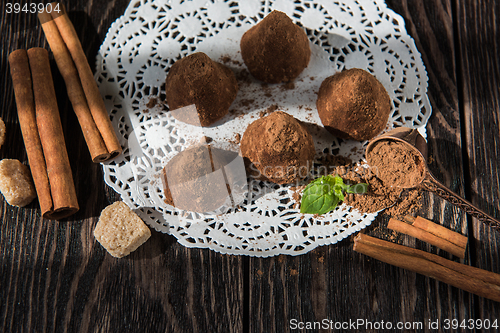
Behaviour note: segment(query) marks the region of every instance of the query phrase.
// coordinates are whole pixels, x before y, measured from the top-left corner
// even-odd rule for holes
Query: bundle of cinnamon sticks
[[[376,238],[360,233],[355,237],[353,250],[389,264],[415,272],[435,279],[479,296],[500,302],[500,275],[492,272],[463,264],[423,251]],[[400,231],[427,241],[429,240],[442,248],[447,246],[455,241],[463,246],[463,248],[455,244],[458,251],[456,255],[462,254],[462,249],[465,250],[464,239],[451,230],[443,231],[441,226],[433,226],[429,223],[423,222],[425,228],[439,230],[441,238],[427,231],[420,233],[420,228],[395,220],[396,229]],[[447,251],[451,252],[448,247]]]
[[[462,259],[464,258],[467,244],[467,237],[419,216],[415,217],[409,216],[405,216],[403,221],[391,218],[388,224],[388,228],[408,235],[424,241],[450,253]]]
[[[50,219],[60,219],[72,215],[79,209],[71,170],[66,148],[50,67],[48,52],[42,48],[32,48],[27,51],[22,49],[12,52],[9,56],[9,62],[17,106],[18,116],[31,170],[43,217]]]
[[[60,219],[75,213],[79,208],[64,138],[47,51],[41,48],[34,48],[27,50],[16,50],[8,56],[15,94],[19,120],[31,170],[42,212],[43,218]],[[103,100],[78,37],[72,24],[68,17],[62,4],[52,3],[51,6],[45,6],[45,10],[52,8],[51,12],[39,12],[39,18],[59,69],[65,82],[68,95],[82,129],[93,162],[104,162],[120,154],[122,149],[110,120]]]
[[[53,3],[45,8],[58,8],[62,10],[48,12],[44,11],[39,13],[39,19],[59,70],[65,82],[69,98],[79,122],[93,161],[97,163],[106,161],[119,155],[122,149],[112,125],[102,97],[100,93],[85,54],[73,25],[68,16],[62,4]]]

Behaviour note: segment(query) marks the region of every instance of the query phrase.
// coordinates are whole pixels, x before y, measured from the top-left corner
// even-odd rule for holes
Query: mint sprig
[[[339,176],[326,175],[316,179],[307,185],[303,192],[300,209],[300,213],[316,214],[320,215],[332,211],[339,203],[345,199],[344,193],[352,193],[359,194],[366,193],[369,184],[361,183],[353,185],[344,184],[343,179]]]

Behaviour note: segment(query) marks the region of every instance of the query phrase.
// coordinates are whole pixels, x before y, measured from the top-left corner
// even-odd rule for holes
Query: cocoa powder
[[[265,110],[263,110],[259,112],[259,117],[261,118],[266,116],[270,114],[278,109],[278,105],[277,104],[273,104],[270,106]]]
[[[374,169],[378,177],[383,181],[386,186],[409,188],[417,186],[422,181],[425,172],[425,168],[421,157],[404,143],[393,140],[380,140],[374,144],[367,158],[372,169]]]
[[[342,175],[342,171],[346,168],[339,168],[339,175],[348,183],[354,184],[363,182],[369,184],[367,193],[363,194],[347,194],[345,200],[346,204],[355,208],[364,213],[372,213],[384,209],[383,213],[395,217],[400,217],[411,214],[420,208],[421,204],[421,190],[411,190],[385,186],[383,182],[375,175],[371,169],[363,169],[356,171],[349,171]]]
[[[151,109],[152,108],[156,106],[157,104],[158,103],[156,98],[151,98],[147,104],[146,103],[147,108]]]

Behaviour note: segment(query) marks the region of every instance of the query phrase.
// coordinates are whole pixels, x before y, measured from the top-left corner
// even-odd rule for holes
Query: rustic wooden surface
[[[423,276],[384,264],[353,252],[350,240],[345,240],[336,245],[321,247],[301,256],[282,256],[263,259],[219,254],[209,250],[189,249],[179,245],[172,237],[154,232],[146,244],[125,259],[116,259],[107,254],[93,238],[92,233],[101,209],[120,198],[104,184],[101,167],[90,162],[82,135],[74,129],[79,126],[66,97],[60,75],[54,69],[54,81],[60,91],[58,99],[81,210],[68,221],[56,222],[42,219],[36,201],[23,209],[12,207],[0,198],[0,332],[276,332],[299,331],[291,329],[290,321],[309,322],[327,320],[345,322],[361,319],[374,322],[422,322],[425,331],[435,332],[443,330],[428,329],[429,321],[484,319],[494,320],[500,317],[500,304],[470,294]],[[439,180],[492,215],[500,218],[500,173],[497,165],[500,160],[500,3],[496,1],[448,0],[411,1],[387,0],[388,6],[405,18],[407,31],[414,39],[430,77],[428,94],[434,111],[427,127],[432,162],[428,166]],[[1,115],[8,128],[7,141],[0,150],[0,158],[16,158],[27,163],[18,122],[7,60],[8,54],[15,49],[39,46],[48,48],[35,14],[6,14],[6,2],[2,2],[1,11]],[[421,215],[467,234],[470,242],[464,263],[500,273],[499,232],[484,226],[434,195],[426,194]],[[110,24],[123,13],[128,4],[127,0],[96,1],[66,0],[65,4],[74,23],[88,57],[93,60]],[[443,251],[403,237],[402,243],[446,256]],[[387,223],[386,218],[379,218],[366,232],[375,233]]]

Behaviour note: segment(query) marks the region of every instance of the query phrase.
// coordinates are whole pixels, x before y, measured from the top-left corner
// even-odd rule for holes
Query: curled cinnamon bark
[[[9,58],[20,124],[37,193],[43,217],[49,219],[61,219],[69,216],[77,212],[79,208],[71,170],[68,157],[49,63],[48,52],[42,48],[32,48],[27,51],[17,50],[10,54]]]
[[[87,59],[73,25],[66,13],[63,5],[59,3],[60,12],[40,12],[39,16],[45,35],[53,53],[58,67],[65,81],[69,97],[80,124],[93,161],[97,163],[106,161],[119,155],[122,149],[112,125],[102,97],[98,88]],[[57,3],[53,2],[51,8],[56,8]]]
[[[451,285],[458,288],[485,298],[500,302],[500,275],[492,272],[455,262],[430,253],[400,245],[379,239],[360,233],[354,239],[354,245],[353,250],[389,264],[421,274]]]
[[[387,226],[388,228],[408,235],[424,241],[450,253],[462,259],[465,257],[465,253],[467,241],[466,237],[462,235],[441,226],[439,226],[428,220],[419,217],[415,218],[406,217],[405,219],[408,223],[397,220],[398,219],[391,218]]]

